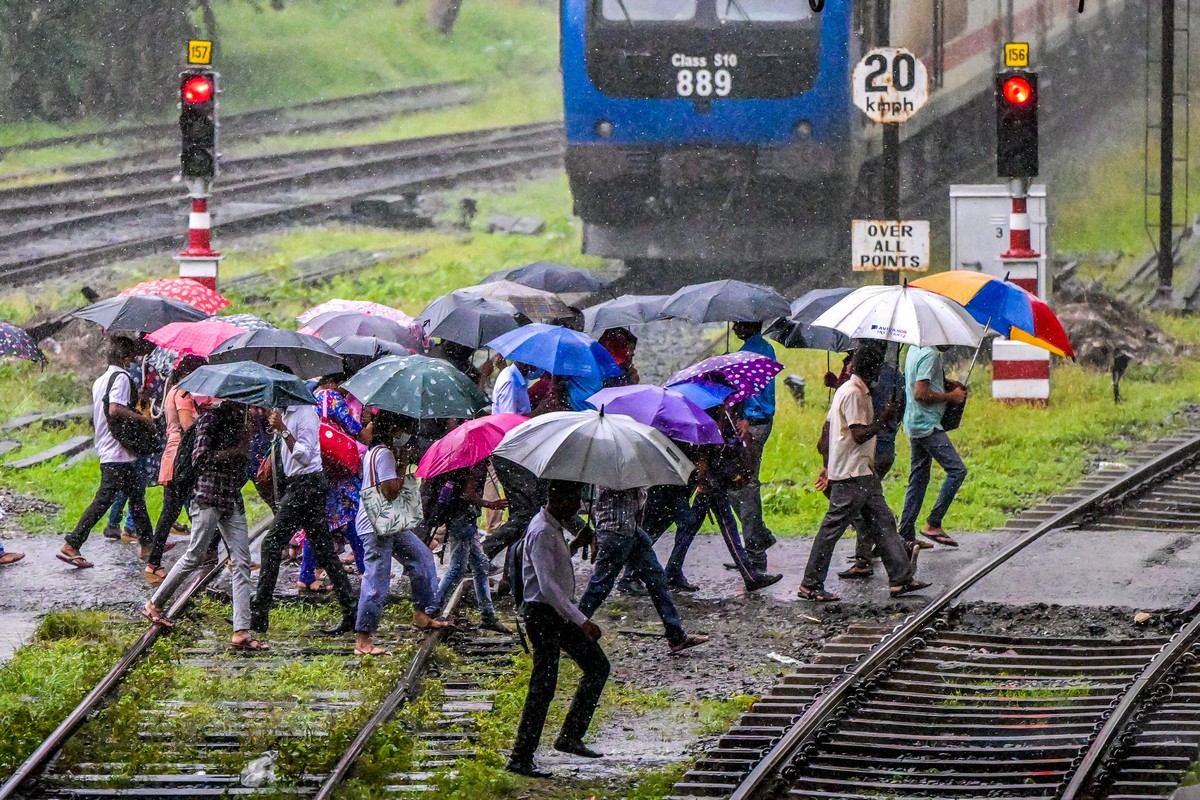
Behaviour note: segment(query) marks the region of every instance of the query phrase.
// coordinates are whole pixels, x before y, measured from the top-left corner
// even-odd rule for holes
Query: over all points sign
[[[930,263],[930,223],[925,220],[853,220],[852,225],[852,247],[853,271],[927,271]]]

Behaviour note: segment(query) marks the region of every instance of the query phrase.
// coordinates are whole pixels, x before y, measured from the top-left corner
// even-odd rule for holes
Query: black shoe
[[[115,540],[121,540],[121,529],[119,528],[106,527],[103,532],[104,539]]]
[[[356,620],[354,616],[345,615],[336,627],[328,629],[324,629],[319,632],[325,636],[335,636],[354,631],[355,629]]]
[[[554,744],[554,749],[558,751],[575,755],[586,758],[594,759],[603,757],[604,755],[587,747],[581,740],[570,740],[559,737]]]
[[[641,584],[635,583],[619,583],[617,589],[620,594],[631,596],[647,596],[648,593]]]
[[[840,579],[868,579],[874,575],[874,571],[869,563],[865,564],[857,561],[851,568],[836,573]]]
[[[486,617],[481,620],[480,628],[503,634],[509,634],[513,632],[505,626],[495,617]]]
[[[506,765],[506,770],[510,772],[531,778],[542,779],[552,778],[554,774],[547,770],[541,768],[533,761],[514,761],[510,759]]]
[[[783,578],[782,574],[765,574],[757,576],[753,581],[746,583],[746,589],[750,592],[754,592],[770,586],[778,582]]]
[[[668,580],[668,586],[675,591],[686,592],[694,592],[698,591],[700,587],[689,582],[684,576],[681,575]]]

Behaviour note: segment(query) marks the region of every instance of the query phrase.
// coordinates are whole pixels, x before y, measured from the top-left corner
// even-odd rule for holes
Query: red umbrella
[[[155,296],[178,300],[187,303],[204,312],[211,314],[231,305],[230,301],[215,291],[194,280],[185,278],[146,281],[124,290],[121,294],[125,296]]]
[[[183,353],[196,355],[206,358],[219,346],[232,337],[245,333],[244,329],[220,319],[213,318],[195,322],[175,322],[164,326],[146,336],[147,340],[161,347]]]
[[[420,460],[416,473],[417,477],[424,479],[455,470],[474,466],[490,456],[508,431],[527,421],[527,417],[517,414],[496,414],[464,422],[429,448]]]

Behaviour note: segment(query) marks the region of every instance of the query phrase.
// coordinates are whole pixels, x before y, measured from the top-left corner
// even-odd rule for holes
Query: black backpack
[[[182,496],[186,497],[190,495],[198,476],[198,465],[193,458],[196,435],[197,424],[193,423],[190,427],[183,432],[178,449],[175,456],[172,481],[177,487],[177,491],[182,492]]]
[[[110,433],[122,447],[139,457],[161,452],[162,446],[156,429],[151,419],[143,417],[138,421],[122,417],[114,417],[109,413],[110,399],[115,382],[123,373],[130,382],[131,394],[133,387],[132,382],[127,373],[118,370],[111,375],[104,396],[104,413],[107,420]]]

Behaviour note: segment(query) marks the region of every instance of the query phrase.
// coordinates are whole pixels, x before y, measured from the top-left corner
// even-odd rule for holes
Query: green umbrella
[[[304,381],[290,374],[272,369],[250,361],[241,361],[227,364],[202,366],[186,378],[178,383],[176,387],[194,395],[221,398],[246,404],[271,408],[284,408],[295,405],[316,405],[316,401]]]
[[[472,381],[446,361],[420,355],[385,357],[367,366],[343,384],[343,388],[361,401],[364,406],[375,407],[417,419],[472,418],[488,404],[488,399]]]

